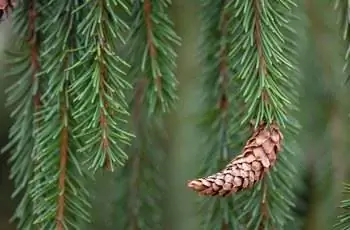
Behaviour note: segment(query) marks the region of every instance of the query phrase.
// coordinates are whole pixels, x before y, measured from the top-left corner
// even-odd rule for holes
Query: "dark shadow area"
[[[8,163],[7,165],[9,154],[7,153],[0,155],[0,230],[14,230],[15,226],[9,222],[15,207],[15,201],[11,199],[11,194],[13,190],[13,186],[12,181],[9,180],[9,173],[10,169]],[[6,144],[7,140],[7,135],[8,125],[1,124],[1,128],[0,141],[0,146],[2,147]]]

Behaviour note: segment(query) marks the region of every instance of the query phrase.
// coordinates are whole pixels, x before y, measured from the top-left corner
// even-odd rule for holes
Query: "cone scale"
[[[275,164],[277,159],[277,155],[281,150],[281,145],[283,140],[283,136],[279,128],[276,124],[267,125],[266,123],[261,123],[255,130],[252,136],[246,143],[240,155],[236,156],[224,169],[210,176],[193,180],[188,182],[187,186],[201,195],[210,196],[226,196],[252,187],[264,177]]]

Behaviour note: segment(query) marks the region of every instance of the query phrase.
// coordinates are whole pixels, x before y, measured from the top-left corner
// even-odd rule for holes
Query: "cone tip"
[[[201,182],[198,180],[191,180],[187,182],[187,187],[192,189],[193,190],[199,192],[197,191],[201,190],[202,186],[203,186]]]
[[[187,183],[187,187],[191,188],[195,187],[195,182],[197,181],[193,180],[188,180]]]

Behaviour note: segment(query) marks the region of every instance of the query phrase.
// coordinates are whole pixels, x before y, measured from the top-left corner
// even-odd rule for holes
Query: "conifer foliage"
[[[256,1],[230,1],[227,6],[228,10],[234,17],[231,21],[232,34],[230,54],[231,67],[238,72],[233,77],[238,83],[241,100],[244,101],[244,112],[239,122],[242,126],[252,119],[256,121],[256,125],[264,120],[269,125],[276,122],[285,137],[283,147],[284,151],[280,153],[275,166],[259,185],[251,192],[241,217],[247,222],[247,227],[253,229],[283,229],[290,216],[295,197],[293,193],[297,180],[293,180],[294,168],[292,163],[293,159],[292,138],[298,129],[298,124],[293,116],[293,110],[297,109],[298,101],[297,89],[299,78],[296,60],[297,55],[292,26],[293,10],[296,6],[296,1],[283,0],[271,2]],[[255,215],[252,213],[260,213]]]
[[[19,229],[83,229],[91,223],[91,199],[89,183],[98,170],[108,170],[115,174],[118,190],[113,210],[115,222],[113,229],[164,229],[164,200],[167,178],[163,170],[169,131],[165,129],[164,115],[174,109],[178,99],[175,72],[177,57],[176,49],[181,42],[170,16],[171,0],[31,0],[11,1],[0,0],[0,19],[12,10],[14,41],[7,53],[7,77],[15,81],[7,91],[7,101],[14,122],[9,133],[10,141],[3,151],[10,151],[11,176],[16,188],[13,196],[21,198],[13,217]],[[203,106],[200,127],[205,135],[203,161],[198,174],[200,178],[189,182],[187,186],[207,197],[200,197],[198,204],[202,227],[209,230],[284,229],[296,220],[292,210],[296,202],[295,192],[301,181],[295,168],[295,160],[298,156],[295,140],[300,128],[294,112],[298,109],[300,73],[298,69],[296,35],[292,24],[298,0],[200,0],[202,25],[200,36],[202,40],[199,50],[204,71],[201,77]],[[339,12],[344,38],[349,43],[349,2],[335,0],[335,7]],[[338,229],[347,229],[349,213],[339,216]],[[343,208],[348,208],[348,201],[343,201]],[[348,63],[349,49],[345,58]]]
[[[348,210],[349,210],[350,206],[350,200],[348,199],[344,199],[346,200],[343,200],[340,207],[343,209],[343,213],[342,214],[338,216],[338,220],[336,224],[334,225],[334,229],[340,230],[347,229],[349,228],[350,224],[350,214]],[[349,196],[350,192],[350,185],[346,183],[345,188],[345,192],[346,196]]]
[[[24,194],[14,214],[13,219],[17,221],[19,229],[33,229],[35,217],[33,214],[33,201],[30,195],[33,186],[30,182],[32,178],[34,169],[34,159],[38,152],[35,146],[39,125],[37,121],[37,114],[41,107],[40,91],[42,83],[37,76],[40,70],[39,59],[39,37],[40,31],[36,25],[38,4],[33,1],[27,1],[20,6],[12,15],[14,21],[13,30],[18,38],[14,44],[14,49],[7,50],[8,62],[8,66],[16,66],[16,68],[8,68],[6,75],[7,78],[15,79],[13,85],[7,89],[7,104],[13,108],[11,115],[14,121],[9,134],[10,140],[8,144],[2,151],[12,150],[12,154],[9,161],[12,166],[10,177],[14,182],[16,189],[13,194],[13,197]],[[8,10],[6,3],[2,2],[5,6],[5,11]]]
[[[137,78],[141,75],[147,80],[147,89],[145,93],[144,102],[148,104],[149,113],[168,112],[173,108],[175,102],[177,101],[176,90],[178,84],[174,73],[177,55],[174,48],[180,44],[180,39],[175,32],[167,10],[171,1],[163,0],[151,1],[153,0],[133,0],[132,29],[130,36],[131,40],[129,46],[130,54],[130,58],[132,69],[131,75]]]
[[[344,57],[345,62],[344,63],[344,70],[347,77],[347,83],[349,83],[350,72],[349,70],[350,58],[349,60],[350,52],[350,20],[349,16],[350,8],[350,2],[346,1],[334,0],[334,8],[338,14],[337,21],[340,27],[342,34],[342,39],[344,40],[347,47]],[[350,205],[350,201],[349,197],[350,191],[350,185],[346,184],[344,189],[345,197],[346,197],[341,203],[340,208],[342,209],[342,213],[337,217],[337,222],[334,226],[334,229],[340,230],[344,229],[348,229],[350,226],[350,211],[349,213]]]
[[[168,139],[168,133],[164,126],[164,115],[172,111],[177,99],[176,93],[177,83],[174,73],[177,55],[175,49],[180,43],[180,39],[174,29],[174,25],[169,16],[170,1],[162,0],[135,0],[130,21],[131,26],[130,41],[127,45],[129,51],[128,55],[131,65],[129,75],[134,83],[134,93],[131,99],[131,110],[132,116],[131,123],[135,137],[128,151],[131,157],[126,165],[117,172],[117,184],[121,186],[115,206],[116,215],[121,216],[116,222],[116,229],[142,229],[146,230],[163,229],[164,213],[162,209],[166,190],[166,183],[163,173],[164,160],[167,153],[165,149]],[[153,195],[149,195],[150,190]]]
[[[103,0],[99,1],[41,1],[29,0],[18,2],[13,15],[15,35],[20,44],[13,44],[19,52],[11,50],[8,55],[10,70],[7,75],[18,80],[8,89],[8,104],[14,106],[13,115],[15,121],[10,134],[11,141],[3,151],[11,150],[12,177],[17,187],[14,195],[25,194],[14,216],[18,221],[18,229],[79,229],[91,221],[90,212],[90,193],[87,185],[90,178],[98,170],[103,168],[111,171],[124,165],[127,158],[125,151],[135,152],[129,162],[132,166],[117,171],[126,171],[121,181],[135,178],[138,184],[138,177],[151,174],[155,189],[159,191],[160,177],[159,166],[164,152],[160,151],[160,155],[152,154],[147,140],[152,137],[144,134],[145,130],[137,115],[135,133],[139,135],[135,143],[136,148],[127,147],[130,143],[132,136],[128,130],[129,106],[126,98],[133,86],[129,81],[144,82],[142,94],[136,100],[142,100],[147,96],[147,104],[137,102],[135,111],[140,110],[145,123],[158,124],[160,119],[155,122],[147,120],[146,112],[157,113],[159,107],[164,108],[159,111],[168,111],[177,98],[175,92],[177,83],[173,74],[176,55],[173,45],[179,45],[179,39],[173,29],[172,24],[166,11],[169,5],[168,1],[134,1],[136,7],[132,8],[130,1]],[[147,207],[151,201],[141,195],[151,184],[144,180],[146,184],[140,185],[141,192],[131,194],[133,199],[138,200]],[[134,66],[130,75],[129,65],[121,56],[123,47],[128,39],[131,50],[130,56]],[[148,227],[152,230],[159,221],[161,211],[154,210],[149,213],[158,216]],[[7,13],[13,6],[11,2],[1,2],[1,13]],[[134,162],[140,162],[144,157],[149,159],[146,168],[153,169],[142,174],[144,162],[139,166]],[[146,221],[138,217],[140,227],[144,228]],[[130,194],[125,193],[120,202],[127,201]],[[127,21],[133,12],[132,22]],[[123,224],[123,229],[133,225]],[[132,56],[141,52],[142,56]],[[160,210],[161,203],[155,207]],[[123,186],[127,192],[129,187]],[[127,177],[130,172],[132,178]],[[133,30],[129,31],[131,25]]]
[[[77,229],[80,221],[89,221],[88,193],[83,182],[88,178],[80,164],[82,154],[77,151],[79,147],[79,141],[73,134],[73,127],[76,126],[72,116],[72,96],[70,90],[76,72],[64,70],[78,61],[69,50],[78,46],[75,38],[76,26],[79,21],[79,14],[74,14],[78,1],[65,1],[64,3],[54,2],[43,2],[37,6],[40,13],[41,25],[40,47],[39,52],[40,72],[36,75],[43,85],[40,97],[42,104],[37,116],[38,127],[35,147],[37,152],[33,159],[35,165],[34,170],[34,175],[31,182],[33,185],[31,194],[34,205],[33,213],[35,217],[35,224],[44,229]]]
[[[339,24],[341,32],[342,39],[344,40],[347,45],[344,60],[345,58],[344,69],[345,73],[349,76],[349,66],[350,60],[349,62],[350,52],[350,30],[349,32],[350,26],[350,20],[349,16],[350,8],[350,2],[348,1],[335,0],[333,6],[337,13],[337,23]]]
[[[120,188],[118,191],[117,199],[114,205],[114,216],[120,217],[115,221],[116,225],[111,228],[130,230],[137,228],[147,230],[159,230],[163,229],[164,213],[162,209],[162,203],[166,195],[166,182],[163,176],[164,168],[164,162],[166,155],[166,147],[168,134],[164,126],[164,120],[160,117],[150,117],[147,115],[148,111],[147,104],[142,104],[143,97],[145,97],[146,87],[145,81],[140,81],[136,89],[132,106],[132,118],[133,129],[136,136],[133,140],[132,145],[128,151],[130,155],[127,163],[124,167],[117,171],[116,183]],[[153,195],[149,195],[150,190]]]
[[[217,42],[225,45],[226,53],[221,53],[223,49],[218,49],[219,53],[211,53],[210,65],[214,68],[213,64],[221,63],[220,68],[228,66],[230,73],[226,82],[236,89],[236,96],[229,101],[228,105],[238,106],[238,113],[230,121],[228,129],[236,132],[249,126],[249,120],[255,120],[253,126],[259,129],[259,124],[266,122],[267,126],[274,126],[287,136],[286,141],[292,143],[291,134],[295,134],[298,126],[292,113],[297,107],[298,95],[295,89],[298,84],[295,45],[292,39],[294,33],[291,27],[292,12],[296,5],[294,1],[283,1],[267,2],[257,1],[222,1],[216,4],[212,1],[203,1],[204,5],[208,7],[204,13],[205,19],[204,24],[210,22],[222,22],[227,20],[228,33]],[[293,155],[289,147],[284,146],[276,165],[258,185],[233,201],[233,207],[239,205],[240,209],[236,214],[233,209],[231,213],[239,224],[228,225],[240,230],[240,224],[249,229],[283,229],[291,214],[291,208],[295,198],[293,191],[296,185],[291,177],[295,171],[291,163]],[[225,194],[234,192],[249,187],[250,183],[263,177],[248,179],[250,167],[234,169],[242,164],[251,149],[260,145],[255,143],[255,137],[259,136],[258,131],[247,143],[241,155],[236,158],[222,171],[209,177],[189,182],[188,186],[206,195]],[[260,162],[265,161],[268,170],[276,155],[262,154],[257,158]],[[219,35],[215,28],[221,26],[215,25],[205,33],[205,39]],[[207,78],[221,80],[224,72],[218,71]],[[215,222],[229,223],[216,215]],[[222,216],[226,216],[229,212],[222,208]],[[274,148],[271,144],[272,152],[278,149],[279,142]],[[214,113],[216,107],[212,107],[212,114],[220,114],[220,112]],[[244,178],[236,178],[236,171]],[[212,168],[206,162],[207,172]],[[278,193],[274,192],[276,187],[281,188]],[[205,97],[213,97],[210,91]],[[247,173],[247,178],[240,173]],[[215,124],[221,117],[217,116]],[[202,49],[209,53],[210,49]],[[212,122],[208,128],[214,127]],[[228,179],[231,183],[223,183]],[[252,151],[256,153],[265,151]],[[276,136],[280,136],[279,141],[282,137],[282,134]],[[226,54],[225,59],[221,57]]]
[[[243,129],[231,130],[237,122],[236,117],[239,112],[239,101],[235,92],[236,83],[232,80],[233,72],[229,62],[230,36],[230,30],[229,23],[232,19],[232,15],[227,10],[226,5],[228,1],[201,0],[201,42],[199,48],[199,56],[201,60],[203,68],[203,73],[199,77],[203,85],[202,102],[202,113],[199,117],[203,117],[198,127],[206,134],[202,143],[204,153],[202,163],[200,169],[199,176],[208,175],[214,172],[221,170],[230,159],[234,157],[234,150],[241,146],[240,135],[235,131],[239,131]],[[231,229],[239,229],[240,226],[236,217],[235,208],[238,204],[234,196],[228,196],[223,199],[201,199],[198,201],[199,209],[199,215],[201,217],[201,227],[208,230]],[[235,140],[232,144],[230,140]]]
[[[12,128],[11,141],[7,147],[13,151],[11,160],[13,177],[17,185],[16,195],[23,190],[24,195],[14,217],[19,219],[19,229],[79,229],[82,222],[89,222],[89,193],[85,183],[91,174],[87,172],[83,162],[88,162],[92,172],[103,166],[113,169],[117,164],[121,165],[126,157],[119,143],[126,143],[130,135],[118,125],[126,121],[121,117],[127,115],[124,91],[129,85],[121,76],[123,72],[121,65],[125,65],[123,60],[116,55],[113,46],[114,39],[121,35],[128,27],[125,23],[109,11],[113,8],[106,6],[121,6],[125,11],[130,10],[123,2],[105,1],[94,2],[89,1],[84,4],[80,1],[41,1],[30,0],[19,2],[13,15],[15,34],[24,45],[18,46],[19,53],[10,52],[10,64],[14,72],[8,72],[9,77],[16,77],[20,79],[8,90],[8,102],[16,106],[14,111],[15,123]]]
[[[73,100],[76,106],[73,116],[79,122],[78,126],[73,129],[78,137],[82,137],[83,144],[78,152],[88,152],[90,153],[87,163],[94,171],[102,167],[112,170],[116,167],[124,164],[127,157],[123,149],[125,144],[129,144],[131,136],[128,131],[123,129],[123,125],[126,121],[129,115],[125,95],[131,87],[130,83],[125,80],[125,72],[128,64],[116,53],[120,45],[125,43],[126,32],[128,31],[129,27],[120,15],[124,14],[130,14],[130,10],[127,1],[88,1],[75,9],[76,13],[80,13],[82,17],[77,26],[76,33],[79,37],[79,60],[70,67],[72,69],[76,68],[77,74],[71,88],[75,96]],[[122,11],[117,14],[112,10],[117,8]]]

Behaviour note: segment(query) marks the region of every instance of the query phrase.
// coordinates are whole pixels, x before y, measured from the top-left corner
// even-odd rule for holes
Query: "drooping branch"
[[[211,176],[188,182],[188,186],[204,195],[225,195],[242,190],[246,190],[251,195],[249,204],[244,204],[242,208],[247,211],[240,215],[242,224],[248,228],[263,227],[267,229],[274,228],[281,228],[291,215],[288,211],[280,213],[280,209],[289,210],[289,204],[276,199],[271,186],[277,184],[285,188],[284,191],[293,190],[294,184],[284,184],[293,169],[286,156],[292,158],[289,147],[291,139],[289,135],[297,130],[298,124],[292,116],[293,112],[296,108],[298,98],[297,87],[298,80],[295,74],[297,70],[295,63],[295,44],[293,40],[294,32],[290,25],[292,10],[295,6],[295,2],[289,1],[272,2],[248,1],[227,2],[225,9],[229,15],[235,15],[229,21],[230,34],[229,61],[231,69],[234,73],[232,81],[236,84],[237,88],[232,94],[236,96],[237,104],[241,101],[245,104],[237,110],[244,112],[235,115],[231,122],[232,130],[239,131],[248,127],[251,120],[255,120],[254,128],[257,129],[243,147],[240,155],[236,157],[232,156],[233,160],[225,168]],[[281,149],[282,132],[289,138],[285,152],[277,155],[288,154],[278,159],[285,163],[276,164],[277,154]],[[285,193],[284,196],[290,200],[294,199],[293,193]],[[270,170],[273,166],[281,171]],[[277,222],[276,220],[275,216],[279,216]]]
[[[10,133],[10,142],[2,151],[11,150],[10,162],[11,166],[11,172],[10,177],[14,182],[16,188],[12,196],[15,197],[21,194],[21,200],[11,220],[16,220],[18,228],[34,229],[33,203],[29,195],[32,185],[29,183],[33,176],[33,172],[34,162],[33,157],[37,154],[37,150],[35,142],[36,134],[41,125],[36,121],[37,113],[40,109],[41,105],[40,97],[41,83],[38,78],[37,75],[40,70],[39,57],[39,44],[38,37],[39,31],[36,26],[37,20],[37,1],[31,0],[25,4],[18,6],[13,16],[13,30],[16,37],[14,39],[17,44],[13,43],[12,49],[8,51],[8,70],[5,75],[10,78],[16,79],[15,83],[7,90],[8,99],[7,104],[11,106],[15,106],[11,114],[14,119],[14,123],[11,128]],[[10,8],[14,6],[14,2],[8,2],[0,1],[0,19],[2,15],[2,10],[6,12]],[[23,25],[25,29],[20,29],[19,25]]]
[[[200,76],[200,79],[203,83],[204,88],[202,92],[203,104],[203,119],[199,126],[205,135],[205,138],[202,145],[205,153],[205,158],[202,163],[199,175],[208,174],[220,170],[229,159],[232,150],[232,146],[236,147],[240,142],[230,146],[231,133],[233,121],[235,116],[237,104],[236,95],[232,94],[235,90],[234,83],[232,80],[233,74],[231,66],[229,54],[230,48],[230,30],[229,23],[232,17],[225,7],[228,1],[224,0],[217,1],[211,0],[201,0],[202,7],[201,16],[202,25],[201,30],[203,35],[200,48],[200,56],[204,71]],[[200,211],[205,217],[202,222],[205,229],[215,229],[219,227],[217,223],[221,223],[221,229],[239,229],[238,218],[233,207],[237,205],[234,199],[229,198],[224,201],[218,200],[201,200]],[[229,216],[232,218],[225,218]]]
[[[174,49],[175,45],[180,45],[180,39],[175,33],[173,24],[168,14],[167,9],[170,5],[169,1],[163,0],[158,1],[144,0],[146,1],[136,0],[134,4],[132,19],[133,28],[132,26],[130,49],[130,58],[133,68],[130,74],[137,78],[148,78],[148,85],[143,103],[148,103],[149,113],[168,112],[173,106],[177,99],[176,91],[178,84],[174,73],[177,55]]]
[[[125,72],[128,66],[121,58],[119,53],[115,53],[118,48],[125,43],[124,39],[127,35],[128,27],[121,17],[122,13],[130,14],[127,1],[113,2],[103,0],[86,3],[80,10],[84,18],[79,25],[77,33],[84,34],[84,36],[79,63],[71,67],[82,73],[76,79],[72,86],[73,93],[76,95],[74,102],[77,106],[77,110],[74,114],[74,118],[79,121],[79,126],[75,128],[77,136],[85,143],[79,151],[90,153],[86,162],[94,172],[102,167],[112,171],[118,166],[123,165],[127,158],[127,156],[124,151],[124,146],[129,144],[131,136],[123,127],[129,115],[127,110],[126,93],[131,87],[126,80]],[[113,9],[118,9],[124,12],[117,12]],[[91,74],[83,74],[87,72]]]
[[[150,56],[150,58],[155,59],[157,59],[157,52],[153,39],[153,31],[152,12],[152,5],[151,0],[145,0],[144,3],[144,14],[146,27],[147,39],[148,52]],[[163,99],[162,92],[161,87],[162,89],[161,83],[162,85],[162,77],[163,76],[159,75],[154,77],[154,84],[156,88],[158,99],[156,100],[162,101]]]
[[[350,69],[349,71],[350,60],[350,19],[349,15],[350,11],[350,2],[348,1],[335,0],[334,3],[334,8],[338,14],[337,21],[337,22],[340,27],[342,39],[345,41],[346,49],[344,53],[344,57],[345,61],[343,69],[347,75],[347,82],[349,82],[350,76]]]
[[[140,148],[135,149],[132,157],[130,160],[130,182],[128,188],[129,192],[128,207],[129,205],[128,213],[130,224],[129,226],[133,229],[141,229],[140,221],[142,214],[137,206],[138,206],[137,202],[139,199],[141,191],[140,190],[140,183],[142,183],[142,179],[141,170],[143,166],[141,158],[144,153]],[[138,139],[141,138],[142,120],[143,105],[142,103],[147,84],[147,81],[140,80],[135,88],[133,108],[132,110],[133,124],[136,136],[135,140],[136,144]]]
[[[294,189],[297,184],[295,178],[294,183],[285,183],[284,181],[294,181],[286,175],[292,175],[294,170],[291,163],[295,155],[291,153],[292,136],[298,129],[298,124],[293,115],[298,105],[298,84],[299,80],[297,76],[298,71],[295,60],[297,56],[295,51],[296,47],[294,42],[295,32],[292,27],[293,11],[296,6],[295,1],[263,2],[255,0],[253,1],[241,1],[241,3],[229,4],[228,8],[229,12],[236,12],[236,20],[232,20],[231,27],[233,31],[232,49],[230,53],[231,59],[237,72],[236,82],[240,84],[240,92],[239,97],[245,102],[244,115],[240,117],[240,126],[247,126],[249,121],[254,120],[256,126],[262,123],[266,123],[266,129],[279,134],[270,136],[272,142],[267,142],[253,152],[263,154],[257,158],[262,160],[265,175],[263,180],[255,186],[249,194],[252,202],[243,207],[256,215],[245,214],[248,227],[258,226],[265,229],[283,228],[290,215],[289,211],[280,212],[281,209],[290,211],[289,204],[278,199],[277,195],[271,187],[277,184],[286,191]],[[277,154],[281,149],[281,143],[273,139],[277,136],[282,137],[282,131],[285,137],[283,152]],[[290,201],[295,200],[293,192],[283,194]],[[247,143],[242,151],[246,151],[249,144]],[[282,221],[275,221],[277,215]],[[271,171],[272,165],[276,169]],[[242,11],[243,7],[247,12]]]
[[[133,143],[128,150],[130,153],[129,159],[125,166],[117,171],[118,195],[118,199],[115,205],[116,212],[115,216],[120,216],[116,221],[115,228],[129,230],[139,229],[152,230],[159,230],[164,228],[161,222],[164,214],[162,208],[162,202],[164,198],[164,176],[161,171],[163,166],[166,152],[163,145],[166,135],[163,125],[163,117],[151,117],[147,116],[147,105],[142,102],[147,88],[147,79],[140,79],[135,86],[133,98],[131,105],[132,111],[132,125],[136,137],[133,139]],[[149,195],[148,191],[152,191],[152,196]]]
[[[68,0],[57,2],[46,2],[40,6],[45,7],[45,11],[41,11],[43,35],[40,49],[41,71],[38,78],[43,82],[45,87],[41,96],[42,105],[39,111],[37,120],[41,124],[36,136],[36,141],[38,152],[34,157],[35,163],[34,176],[31,182],[32,186],[30,195],[35,205],[33,212],[36,218],[35,223],[43,229],[55,229],[60,230],[76,228],[83,223],[89,221],[89,195],[86,189],[86,182],[88,175],[81,169],[81,163],[85,158],[84,154],[78,153],[79,141],[74,137],[72,132],[76,124],[72,117],[74,107],[72,94],[69,90],[74,78],[77,73],[73,70],[67,70],[67,66],[73,65],[77,60],[76,53],[68,51],[74,50],[80,41],[76,36],[76,24],[80,14],[72,14],[77,6],[77,2]]]

